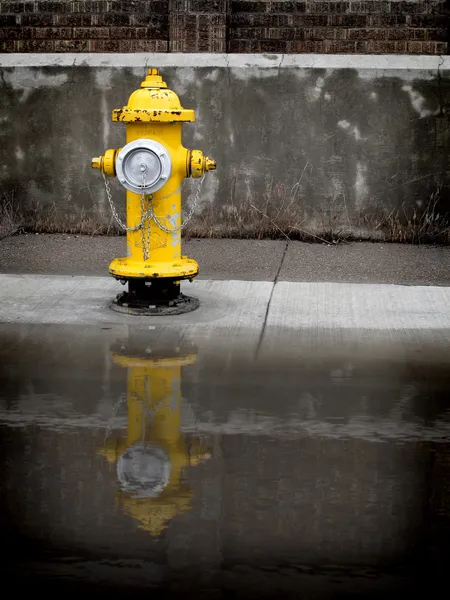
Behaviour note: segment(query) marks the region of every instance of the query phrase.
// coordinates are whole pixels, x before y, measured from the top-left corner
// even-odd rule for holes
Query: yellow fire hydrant
[[[201,183],[206,172],[216,169],[215,161],[203,155],[202,151],[185,149],[182,144],[182,123],[195,121],[194,110],[182,108],[177,94],[169,89],[156,68],[150,68],[140,88],[132,93],[125,107],[113,110],[112,121],[126,123],[126,145],[119,149],[107,149],[103,156],[92,159],[92,167],[100,169],[104,177],[107,194],[114,217],[127,234],[127,258],[114,258],[109,267],[110,273],[124,284],[128,283],[128,291],[118,295],[111,307],[118,311],[133,314],[177,314],[195,309],[199,302],[180,293],[180,280],[193,280],[200,270],[196,261],[181,255],[181,232],[189,217],[182,224],[181,211],[181,185],[186,177],[201,178],[196,198],[199,194]],[[113,204],[108,178],[115,176],[127,191],[126,224],[121,221]],[[190,216],[195,208],[194,202]]]
[[[117,501],[124,513],[137,520],[140,527],[152,535],[158,535],[165,529],[172,518],[189,510],[193,493],[183,480],[182,473],[186,467],[198,465],[212,456],[199,438],[186,436],[180,431],[182,403],[180,383],[180,371],[183,366],[195,363],[197,354],[169,352],[164,356],[150,358],[131,351],[123,352],[112,354],[113,362],[127,369],[127,395],[128,423],[126,435],[111,436],[99,452],[111,463],[115,465],[118,483]]]

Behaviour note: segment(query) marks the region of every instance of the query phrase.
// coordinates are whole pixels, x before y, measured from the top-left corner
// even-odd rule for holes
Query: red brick
[[[329,53],[354,53],[356,50],[356,41],[349,41],[337,40],[333,41],[328,39],[325,43],[325,51]]]
[[[14,15],[0,15],[0,27],[13,27],[16,25],[17,21],[16,16]]]
[[[413,35],[415,32],[420,30],[411,31],[409,28],[393,27],[395,28],[390,28],[386,30],[387,35],[389,40],[402,40],[407,41],[413,39]]]
[[[28,39],[32,37],[34,29],[30,28],[16,27],[11,28],[7,27],[3,27],[5,28],[0,28],[0,40],[19,40]]]
[[[245,53],[249,52],[249,48],[250,44],[251,43],[246,40],[239,40],[234,39],[230,40],[230,52],[235,53]]]
[[[334,14],[341,14],[345,13],[349,10],[350,6],[350,2],[316,2],[314,1],[308,5],[307,10],[308,14],[310,12],[316,14],[327,14],[325,15]]]
[[[49,13],[47,14],[26,14],[21,17],[21,22],[22,26],[47,27],[51,27],[53,24],[53,15]]]
[[[307,9],[307,5],[306,1],[300,2],[282,1],[284,2],[271,2],[270,8],[271,12],[280,13],[299,13],[297,12],[304,13]]]
[[[369,44],[370,52],[377,54],[386,54],[395,53],[395,47],[398,42],[390,41],[370,41]]]
[[[349,29],[348,36],[348,40],[359,40],[357,41],[366,40],[382,40],[387,39],[388,33],[388,29],[374,28],[368,28],[358,29]]]
[[[147,28],[123,27],[110,27],[109,30],[109,36],[113,39],[135,39],[138,37],[147,37]]]
[[[404,38],[407,42],[408,40],[419,41],[424,41],[428,40],[428,38],[429,30],[425,29],[421,29],[417,28],[418,29],[407,30],[407,36]]]
[[[143,26],[154,27],[155,29],[166,30],[168,27],[169,22],[168,15],[151,15],[132,14],[130,17],[130,25]]]
[[[168,52],[168,42],[163,40],[137,40],[132,43],[132,51],[137,52]]]
[[[231,12],[254,12],[258,13],[267,12],[270,10],[270,2],[264,2],[242,1],[231,1]]]
[[[394,26],[405,24],[407,18],[399,15],[387,15],[384,14],[380,15],[367,15],[368,25],[372,27],[396,27]]]
[[[73,38],[76,39],[87,40],[100,39],[105,38],[105,39],[110,37],[110,32],[109,28],[97,27],[92,27],[88,28],[73,28]]]
[[[222,13],[226,12],[226,4],[227,4],[225,0],[188,0],[188,10],[193,13]]]
[[[33,28],[33,37],[37,39],[46,39],[50,40],[63,39],[68,39],[72,38],[72,28]]]
[[[87,13],[103,13],[108,12],[109,5],[108,1],[104,0],[81,0],[79,1],[72,2],[72,12]],[[122,5],[122,9],[125,10],[126,5]],[[132,3],[131,2],[127,4],[131,7]],[[70,3],[64,3],[66,4],[70,7]],[[67,12],[71,12],[69,9]],[[63,2],[58,2],[62,4]]]
[[[407,42],[405,41],[396,41],[395,44],[395,52],[398,53],[406,53],[407,51]]]
[[[84,14],[61,14],[53,15],[53,20],[52,24],[55,26],[64,27],[90,27],[92,23],[93,16]]]
[[[291,52],[308,53],[313,53],[318,51],[317,46],[318,42],[307,40],[309,41],[297,41],[291,43]],[[323,43],[322,41],[318,43]]]
[[[439,27],[445,25],[448,20],[448,15],[430,15],[426,14],[424,15],[412,15],[410,18],[410,25],[413,27],[426,27],[424,28],[433,27]]]
[[[421,51],[431,54],[448,52],[448,6],[444,1],[418,0],[315,1],[172,0],[49,0],[0,1],[0,38],[9,51],[41,51],[34,48],[49,47],[58,52],[75,51],[136,52],[205,52],[332,52],[417,53]],[[22,44],[34,40],[49,44]]]
[[[276,53],[282,53],[286,52],[287,48],[287,43],[284,41],[280,41],[272,40],[274,41],[269,41],[251,42],[251,52]]]
[[[72,39],[70,40],[58,40],[54,42],[54,47],[56,52],[90,52],[90,40],[78,40]]]
[[[25,40],[20,42],[20,47],[22,52],[52,52],[54,48],[56,42],[49,40]]]
[[[25,12],[25,2],[14,2],[0,1],[0,12],[3,14],[11,14],[16,15]]]
[[[398,3],[394,0],[394,2],[384,1],[357,2],[350,2],[349,13],[365,14],[389,14],[391,11],[391,4]]]
[[[431,41],[446,42],[449,38],[449,34],[448,29],[443,28],[439,28],[437,29],[430,29],[424,30],[428,33],[427,39]],[[419,31],[421,30],[416,30]]]
[[[447,42],[435,42],[435,54],[439,54],[442,55],[447,54],[449,50]]]
[[[360,54],[364,54],[370,52],[370,42],[366,40],[362,41],[357,41],[355,47],[355,52]]]
[[[323,27],[327,26],[328,22],[328,17],[325,15],[294,15],[293,22],[294,26],[301,27]]]
[[[339,15],[333,14],[328,16],[328,26],[333,27],[364,27],[369,24],[372,25],[369,21],[370,16],[364,15],[339,14]]]
[[[418,14],[427,12],[426,3],[422,1],[414,1],[410,2],[400,1],[393,1],[391,4],[391,14]]]
[[[127,12],[126,14],[111,12],[105,14],[97,15],[97,22],[99,26],[117,26],[115,27],[128,26],[130,23],[130,16]],[[84,24],[79,23],[83,26]],[[77,14],[73,16],[78,16]],[[80,17],[83,15],[79,15]]]
[[[422,46],[423,46],[422,42],[418,42],[414,41],[415,42],[407,42],[407,51],[410,53],[421,53],[422,51]]]
[[[5,41],[0,41],[0,51],[3,52],[19,52],[21,51],[20,46],[16,46],[17,42],[16,42],[12,40],[7,40]]]
[[[333,28],[312,28],[303,30],[304,34],[304,40],[314,40],[318,41],[328,39],[336,39],[337,35],[337,29]]]
[[[36,12],[40,14],[45,13],[53,13],[51,14],[60,13],[68,13],[72,11],[72,6],[70,2],[58,1],[48,1],[44,0],[36,2]]]

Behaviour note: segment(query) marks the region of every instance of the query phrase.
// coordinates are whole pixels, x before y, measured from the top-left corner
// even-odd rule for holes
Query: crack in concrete
[[[439,115],[442,116],[444,115],[443,104],[442,81],[441,67],[444,65],[444,57],[441,55],[439,55],[439,59],[440,61],[437,66],[438,91],[439,101]]]
[[[281,56],[281,58],[278,67],[278,78],[280,78],[280,75],[283,62],[285,58],[285,54],[283,53]]]
[[[71,69],[70,74],[68,77],[67,81],[61,84],[61,88],[75,84],[75,69],[74,69],[76,65],[77,57],[74,57],[72,65],[69,67],[65,67],[66,70],[70,68]]]
[[[144,79],[146,78],[148,70],[148,65],[150,58],[151,57],[147,57],[145,58],[144,73]]]
[[[255,354],[255,359],[257,359],[259,355],[266,330],[267,326],[268,317],[272,301],[275,288],[278,282],[279,278],[285,259],[289,246],[290,240],[288,239],[285,244],[284,250],[281,258],[279,266],[275,275],[273,285],[270,294],[266,309],[264,321]]]
[[[231,87],[231,77],[230,66],[229,57],[228,53],[225,53],[224,56],[226,64],[227,73],[228,79],[228,89],[232,88]]]

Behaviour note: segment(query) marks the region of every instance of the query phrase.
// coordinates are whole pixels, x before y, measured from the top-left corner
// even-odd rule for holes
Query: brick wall
[[[310,52],[325,53],[387,53],[446,54],[449,50],[449,30],[450,0],[388,0],[344,1],[193,0],[42,0],[8,1],[0,0],[0,52],[219,52],[280,53]]]

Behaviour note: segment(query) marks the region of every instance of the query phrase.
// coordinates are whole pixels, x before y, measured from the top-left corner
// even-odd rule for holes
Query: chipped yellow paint
[[[146,79],[141,84],[141,88],[132,93],[126,106],[118,109],[114,109],[112,115],[112,120],[117,122],[168,123],[195,122],[195,114],[194,110],[182,108],[179,98],[176,93],[171,90],[167,89],[167,85],[162,79],[157,69],[151,68],[148,72]]]

